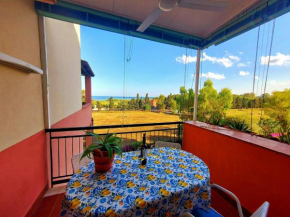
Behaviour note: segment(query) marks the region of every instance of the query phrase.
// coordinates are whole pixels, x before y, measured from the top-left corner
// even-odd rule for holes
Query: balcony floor
[[[48,190],[37,206],[32,216],[33,217],[60,217],[61,207],[64,194],[66,187],[67,186],[61,186],[59,187],[53,188]]]

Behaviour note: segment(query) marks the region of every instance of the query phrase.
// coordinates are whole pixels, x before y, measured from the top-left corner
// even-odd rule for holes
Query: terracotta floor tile
[[[58,196],[55,206],[61,206],[62,204],[63,199],[64,195],[64,193],[60,194],[59,193],[59,198]]]
[[[50,217],[60,217],[61,207],[62,206],[55,206],[51,213]]]
[[[36,210],[37,211],[45,209],[51,209],[51,211],[54,206],[59,196],[60,195],[54,195],[52,196],[44,197],[41,201]]]
[[[49,217],[52,211],[52,209],[48,208],[50,209],[45,209],[36,211],[32,216],[33,217]]]

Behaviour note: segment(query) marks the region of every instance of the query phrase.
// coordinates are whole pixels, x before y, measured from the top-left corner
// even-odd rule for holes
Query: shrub
[[[271,133],[273,133],[277,131],[278,124],[279,123],[273,120],[274,119],[265,118],[261,118],[258,123],[258,125],[261,129],[261,134],[267,138],[271,138]]]
[[[237,130],[245,132],[249,132],[249,127],[247,123],[246,124],[245,120],[241,120],[236,118],[225,118],[223,122],[224,127],[225,126],[227,126],[231,129]]]

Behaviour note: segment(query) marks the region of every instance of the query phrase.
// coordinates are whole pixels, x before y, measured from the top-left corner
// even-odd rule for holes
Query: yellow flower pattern
[[[156,148],[148,150],[147,158],[147,165],[140,165],[139,151],[123,153],[123,157],[116,156],[112,168],[109,172],[101,174],[94,172],[94,165],[93,161],[76,172],[69,182],[62,206],[61,216],[96,216],[100,217],[135,216],[167,216],[169,217],[178,216],[183,212],[191,212],[196,206],[205,210],[210,209],[211,198],[209,185],[210,181],[209,170],[205,163],[197,157],[187,152],[171,148]]]

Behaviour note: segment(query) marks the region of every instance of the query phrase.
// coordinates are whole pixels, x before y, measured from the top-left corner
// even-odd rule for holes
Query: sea
[[[115,96],[92,96],[92,100],[100,101],[104,101],[110,99],[108,98],[113,97],[115,99],[124,100],[122,99],[129,100],[133,98],[135,99],[138,97],[134,96],[136,97],[131,97]],[[141,96],[139,98],[141,99],[141,97],[144,99],[146,97]],[[148,97],[151,99],[153,99],[153,97]]]

